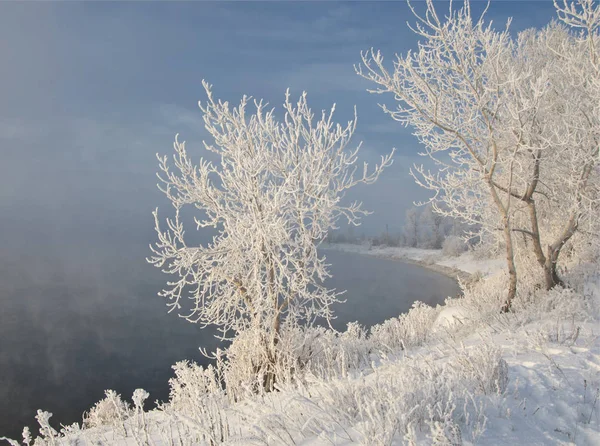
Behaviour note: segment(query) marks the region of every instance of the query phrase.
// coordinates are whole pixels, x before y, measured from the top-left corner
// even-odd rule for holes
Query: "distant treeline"
[[[443,249],[447,255],[457,255],[465,251],[473,241],[467,242],[468,235],[474,228],[450,217],[445,217],[435,212],[431,205],[419,207],[412,207],[406,211],[404,225],[400,231],[390,232],[387,225],[378,236],[368,236],[363,233],[357,235],[355,226],[349,226],[343,230],[337,230],[329,233],[326,242],[331,243],[367,244],[371,246],[406,247],[413,247],[425,249]]]

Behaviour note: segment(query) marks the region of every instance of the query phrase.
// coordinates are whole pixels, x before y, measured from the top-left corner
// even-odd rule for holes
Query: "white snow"
[[[505,267],[505,263],[502,259],[476,258],[476,254],[471,251],[466,252],[456,257],[446,256],[439,250],[404,247],[371,247],[367,245],[341,244],[326,244],[323,248],[363,254],[384,258],[417,263],[426,267],[439,266],[471,275],[476,274],[487,276],[500,271]],[[445,270],[437,268],[438,272]],[[450,273],[451,271],[444,271]]]

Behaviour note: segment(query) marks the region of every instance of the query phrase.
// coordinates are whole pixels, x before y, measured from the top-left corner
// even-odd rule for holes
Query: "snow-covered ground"
[[[597,265],[581,265],[569,272],[573,289],[546,292],[535,288],[523,291],[523,296],[515,303],[515,313],[499,314],[503,293],[503,262],[496,260],[480,260],[467,253],[455,258],[445,257],[438,251],[401,248],[369,248],[351,245],[338,246],[334,248],[444,267],[466,272],[473,276],[463,298],[448,299],[445,305],[434,308],[416,304],[410,312],[367,330],[352,323],[343,334],[321,329],[291,332],[286,346],[298,359],[288,377],[281,379],[279,392],[257,394],[238,385],[235,401],[219,384],[213,369],[205,370],[190,364],[178,364],[172,386],[172,399],[159,410],[142,412],[140,400],[144,395],[138,392],[135,406],[129,408],[112,393],[91,412],[87,429],[71,428],[62,436],[51,430],[40,413],[47,444],[271,444],[276,445],[375,444],[437,444],[600,445],[600,344],[598,318],[600,282]]]
[[[428,249],[405,247],[372,247],[367,245],[347,244],[328,244],[323,246],[324,249],[330,249],[348,252],[352,252],[384,258],[404,261],[418,264],[449,274],[462,272],[471,275],[476,274],[480,274],[484,276],[499,272],[505,266],[505,262],[501,259],[490,259],[488,258],[480,259],[471,251],[466,252],[458,256],[445,256],[441,250]]]

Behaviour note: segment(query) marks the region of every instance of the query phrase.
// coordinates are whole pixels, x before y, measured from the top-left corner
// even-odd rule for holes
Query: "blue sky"
[[[360,199],[375,213],[363,225],[370,234],[401,226],[405,208],[414,200],[426,197],[407,174],[411,163],[420,161],[418,144],[409,131],[393,121],[379,109],[376,102],[391,99],[366,93],[369,83],[356,75],[352,66],[360,61],[360,50],[380,48],[390,61],[395,52],[402,53],[416,45],[416,39],[405,24],[412,19],[404,1],[380,2],[0,2],[0,153],[0,213],[4,226],[19,234],[41,233],[58,238],[78,233],[85,237],[132,238],[148,243],[154,240],[150,211],[165,202],[155,188],[156,152],[171,153],[174,134],[179,132],[198,157],[204,133],[196,101],[204,99],[201,80],[212,82],[216,96],[236,103],[244,93],[263,99],[280,108],[287,87],[296,96],[306,89],[312,108],[317,111],[337,103],[337,119],[345,123],[357,105],[359,121],[355,142],[364,141],[363,160],[372,161],[395,146],[398,152],[394,165],[376,185],[356,190],[350,197]],[[493,1],[488,17],[501,26],[512,15],[514,31],[544,24],[555,16],[551,1]],[[484,3],[474,1],[473,10],[482,10]]]

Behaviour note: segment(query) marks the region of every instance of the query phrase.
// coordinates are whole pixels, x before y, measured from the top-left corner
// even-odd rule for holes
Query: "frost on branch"
[[[257,348],[262,345],[271,363],[282,323],[311,322],[317,317],[331,318],[330,305],[338,300],[339,293],[322,286],[328,272],[324,257],[318,254],[317,247],[341,216],[356,225],[366,213],[360,203],[342,204],[345,191],[360,183],[372,184],[385,167],[391,164],[392,153],[382,158],[381,163],[369,172],[366,163],[359,169],[356,160],[360,146],[350,149],[349,144],[357,120],[349,121],[345,127],[332,121],[334,108],[317,119],[308,107],[306,93],[294,104],[287,92],[284,104],[285,115],[283,121],[277,120],[273,109],[267,109],[263,101],[253,101],[253,113],[249,97],[244,97],[239,106],[231,108],[229,103],[214,99],[210,85],[203,83],[208,99],[200,104],[206,129],[213,139],[213,143],[204,143],[205,149],[220,157],[220,163],[216,164],[201,158],[198,164],[193,162],[183,143],[176,138],[172,166],[166,156],[159,157],[161,188],[175,208],[175,217],[166,219],[166,227],[159,224],[158,211],[154,213],[158,242],[152,247],[153,255],[148,261],[174,277],[161,294],[167,299],[171,310],[179,310],[186,319],[204,325],[214,324],[220,328],[225,336],[230,332],[236,334],[251,328],[261,334],[256,340]],[[209,244],[197,246],[187,244],[181,212],[185,206],[196,207],[196,229],[212,227],[218,231]],[[183,299],[192,301],[192,310],[183,313]]]
[[[105,398],[96,403],[87,413],[84,413],[83,422],[83,427],[96,427],[106,425],[117,425],[121,423],[131,415],[128,403],[122,400],[120,395],[119,395],[113,390],[105,390]]]
[[[485,16],[473,17],[468,0],[462,8],[441,16],[432,0],[427,0],[424,15],[411,5],[417,23],[412,29],[421,38],[417,50],[396,56],[392,69],[387,69],[380,51],[364,52],[357,73],[378,85],[373,94],[392,93],[396,102],[396,108],[382,107],[393,119],[411,127],[424,148],[423,153],[438,166],[433,172],[416,165],[412,173],[418,184],[432,191],[434,209],[440,214],[460,219],[481,229],[483,238],[491,236],[505,249],[509,279],[505,308],[509,309],[519,283],[528,280],[520,276],[533,267],[540,272],[537,281],[548,289],[563,283],[558,274],[557,264],[564,245],[580,249],[591,243],[597,244],[600,177],[598,148],[600,141],[600,71],[598,61],[600,7],[592,0],[554,2],[560,20],[541,29],[523,31],[515,38],[508,31],[509,21],[505,30],[495,30]]]

